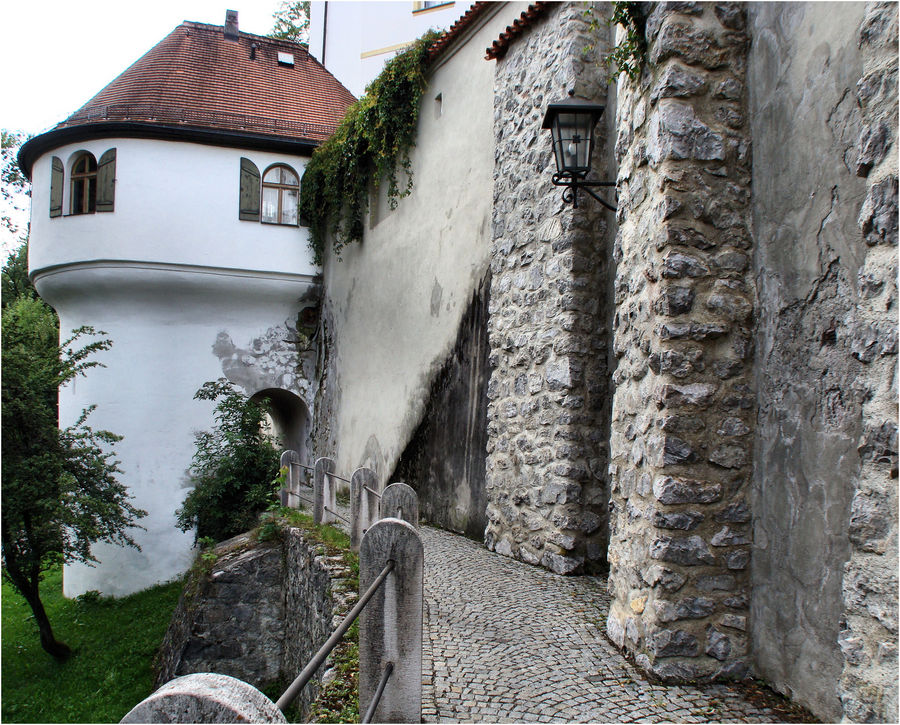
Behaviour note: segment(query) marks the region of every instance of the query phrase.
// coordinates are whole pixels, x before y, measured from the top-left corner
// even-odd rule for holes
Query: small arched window
[[[296,172],[286,165],[276,165],[268,169],[263,176],[262,183],[262,205],[261,222],[268,223],[292,225],[296,226],[298,222],[299,182]]]
[[[97,186],[97,162],[93,155],[87,152],[83,152],[76,159],[72,167],[71,180],[71,215],[92,213],[96,212]]]

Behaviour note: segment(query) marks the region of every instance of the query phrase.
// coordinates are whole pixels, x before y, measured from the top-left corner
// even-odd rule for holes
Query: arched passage
[[[269,388],[258,391],[250,398],[254,401],[269,400],[270,412],[279,446],[283,449],[289,449],[297,451],[303,461],[309,460],[309,443],[310,415],[307,407],[303,400],[295,394],[283,389],[275,388]]]

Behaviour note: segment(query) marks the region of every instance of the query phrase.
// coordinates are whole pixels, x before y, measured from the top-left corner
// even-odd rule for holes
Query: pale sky
[[[0,128],[36,134],[45,131],[75,111],[184,20],[223,25],[227,8],[238,10],[241,31],[265,35],[273,28],[272,15],[280,4],[278,0],[166,0],[4,0],[0,4],[0,65],[3,71],[0,99]],[[0,228],[0,244],[5,251],[16,245],[16,238]],[[24,226],[27,213],[20,213],[14,219]]]

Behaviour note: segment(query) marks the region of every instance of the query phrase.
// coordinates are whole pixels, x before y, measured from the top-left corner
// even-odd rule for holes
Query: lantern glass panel
[[[594,121],[591,113],[563,113],[558,114],[554,120],[552,129],[554,138],[554,149],[558,172],[583,176],[587,174],[590,168],[590,160],[592,144],[592,128]]]

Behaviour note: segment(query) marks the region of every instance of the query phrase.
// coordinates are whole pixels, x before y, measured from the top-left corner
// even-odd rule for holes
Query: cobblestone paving
[[[490,552],[471,540],[425,526],[420,529],[425,545],[425,628],[423,647],[423,721],[428,722],[770,722],[798,721],[798,714],[779,706],[777,696],[768,697],[774,706],[751,703],[740,688],[721,685],[699,687],[655,685],[645,680],[600,632],[609,604],[605,579],[594,577],[562,577]]]

